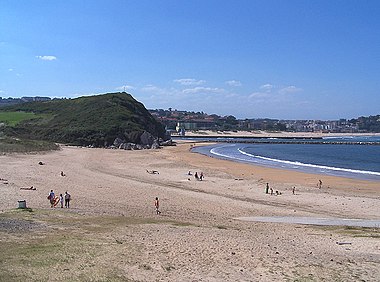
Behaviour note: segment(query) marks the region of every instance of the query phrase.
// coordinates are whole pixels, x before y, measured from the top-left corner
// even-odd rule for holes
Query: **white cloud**
[[[151,95],[152,99],[154,97],[158,99],[164,99],[164,97],[169,97],[173,99],[178,98],[178,97],[180,93],[177,89],[173,88],[168,88],[170,89],[164,88],[163,88],[153,85],[147,85],[139,89],[140,91],[151,94],[152,96]],[[137,89],[136,92],[138,92]]]
[[[115,89],[120,91],[124,91],[133,90],[136,88],[130,85],[122,85],[124,86],[116,87]]]
[[[52,61],[57,59],[57,57],[48,55],[49,56],[45,55],[43,56],[36,56],[36,58],[47,61]]]
[[[23,76],[19,73],[15,72],[15,69],[11,68],[8,68],[8,72],[11,73],[13,73],[11,74],[19,77],[20,76]]]
[[[238,87],[242,86],[242,83],[240,81],[234,80],[229,80],[231,81],[226,81],[225,83],[230,86],[234,87]]]
[[[179,83],[179,84],[188,86],[191,85],[201,85],[207,82],[204,80],[199,80],[188,78],[184,78],[182,79],[178,79],[174,80],[174,82]]]
[[[193,87],[195,88],[184,89],[182,92],[186,94],[206,93],[223,93],[224,91],[224,89],[219,88],[201,87]]]
[[[266,92],[255,92],[251,94],[248,97],[252,99],[261,98],[266,98],[270,96],[270,94]]]
[[[274,85],[269,84],[265,84],[261,86],[260,85],[260,89],[266,91],[266,92],[270,92],[274,87]]]
[[[141,90],[145,92],[161,92],[165,90],[163,89],[153,85],[147,85],[141,88]]]
[[[281,109],[287,106],[291,107],[295,105],[299,102],[297,96],[292,94],[303,91],[302,89],[295,86],[275,86],[271,84],[265,84],[260,86],[258,91],[255,91],[248,96],[247,102],[252,103],[252,105],[258,105],[273,109],[276,108]]]
[[[175,109],[195,111],[206,111],[208,106],[208,112],[219,113],[223,108],[236,107],[242,104],[238,102],[240,96],[222,88],[199,86],[189,87],[182,89],[181,84],[176,87],[166,88],[150,84],[140,88],[136,89],[135,94],[136,98],[143,103],[148,108],[168,108],[170,107]]]
[[[278,91],[280,95],[281,94],[289,94],[294,93],[301,92],[303,89],[293,86],[289,86],[282,88]]]
[[[239,94],[231,92],[225,94],[225,98],[229,98],[240,97]]]

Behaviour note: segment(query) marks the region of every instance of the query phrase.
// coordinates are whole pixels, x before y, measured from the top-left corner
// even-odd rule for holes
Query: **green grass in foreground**
[[[114,252],[118,259],[123,258],[124,252],[132,247],[125,241],[120,247],[109,231],[129,223],[138,224],[147,222],[127,218],[111,217],[85,217],[75,214],[56,211],[34,210],[25,211],[20,209],[16,209],[0,214],[0,221],[3,220],[3,227],[0,231],[1,242],[0,247],[0,282],[27,281],[132,281],[121,271],[119,267],[107,262],[111,261],[108,252]],[[4,226],[9,222],[13,223],[20,222],[20,226],[25,226],[28,221],[34,226],[31,230],[15,229],[9,227],[8,232]],[[57,220],[52,220],[52,216],[56,216]],[[103,224],[109,227],[104,229]],[[93,228],[96,222],[97,228]]]
[[[319,226],[317,227],[313,226],[316,228],[327,231],[331,231],[347,236],[353,237],[374,238],[380,238],[380,229],[378,228],[364,227],[342,226]]]
[[[3,226],[0,230],[0,282],[25,281],[119,281],[133,281],[124,270],[125,264],[131,267],[138,266],[145,271],[151,271],[152,267],[139,260],[141,246],[127,239],[125,235],[125,230],[134,225],[157,224],[169,224],[176,227],[187,226],[187,223],[172,221],[163,221],[152,218],[135,218],[120,216],[85,216],[70,212],[57,210],[21,209],[14,209],[0,214],[0,222],[3,221]],[[165,271],[171,271],[175,268],[169,264],[165,266]],[[11,226],[6,228],[7,221]],[[18,227],[12,229],[11,225]]]
[[[40,118],[42,118],[47,115],[36,114],[29,112],[16,111],[8,112],[1,112],[0,110],[0,123],[4,123],[9,126],[14,126],[18,124],[23,121],[28,120]]]
[[[56,144],[52,142],[45,141],[39,140],[29,140],[16,138],[6,137],[0,137],[0,154],[3,153],[23,153],[38,152],[54,150],[58,150],[59,146]]]

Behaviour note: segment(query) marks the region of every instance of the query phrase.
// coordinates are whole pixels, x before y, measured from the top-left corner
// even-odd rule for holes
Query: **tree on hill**
[[[354,123],[358,125],[359,129],[359,130],[363,131],[372,132],[380,132],[380,115],[375,115],[377,116],[362,117],[358,117],[360,118],[350,120],[351,123]]]

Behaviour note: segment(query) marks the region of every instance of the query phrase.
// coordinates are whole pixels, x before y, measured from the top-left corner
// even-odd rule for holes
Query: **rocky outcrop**
[[[153,136],[149,132],[145,131],[144,131],[142,135],[140,137],[140,144],[144,146],[148,146],[151,147],[155,140]]]
[[[159,149],[160,147],[160,145],[158,141],[156,139],[151,146],[151,149]]]
[[[120,138],[116,138],[113,143],[113,144],[115,147],[120,148],[121,145],[124,144],[125,141]]]
[[[108,147],[108,148],[128,150],[133,150],[152,149],[158,149],[162,147],[160,146],[169,146],[174,144],[171,139],[166,141],[164,141],[161,139],[156,139],[148,132],[144,132],[141,136],[141,144],[137,144],[128,142],[119,138],[116,138],[113,143],[114,144]]]

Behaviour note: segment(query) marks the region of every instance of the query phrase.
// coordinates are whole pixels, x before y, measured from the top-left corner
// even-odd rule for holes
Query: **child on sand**
[[[63,203],[64,199],[62,194],[60,194],[59,198],[61,206],[62,209],[63,207]]]
[[[159,199],[157,196],[155,199],[155,204],[154,202],[155,206],[156,212],[157,215],[162,213],[159,211]]]

